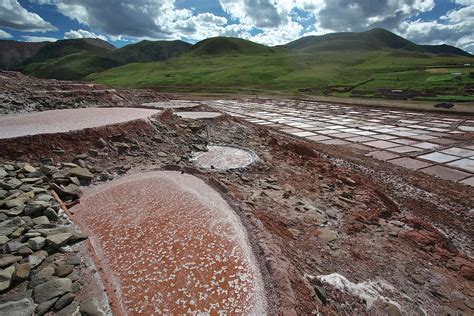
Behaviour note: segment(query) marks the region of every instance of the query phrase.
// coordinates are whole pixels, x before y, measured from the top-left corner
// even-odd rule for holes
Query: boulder
[[[90,180],[94,178],[94,176],[88,169],[80,167],[76,167],[71,169],[70,169],[68,173],[69,173],[69,176],[74,176],[80,179],[83,179]]]
[[[21,219],[19,218],[13,218],[15,219],[5,221],[1,223],[0,224],[0,235],[7,236],[17,230],[17,228],[23,224]]]
[[[28,240],[30,247],[33,251],[37,251],[43,248],[44,244],[45,244],[46,238],[42,237],[38,236],[40,237],[35,237]]]
[[[23,183],[19,180],[15,178],[13,178],[7,181],[4,181],[0,182],[0,187],[7,190],[13,190],[21,186],[22,184]]]
[[[24,263],[16,266],[16,268],[14,276],[14,280],[22,281],[28,279],[28,278],[30,274],[31,268],[29,264],[30,263]]]
[[[71,233],[65,232],[67,233],[61,233],[53,235],[48,236],[46,239],[47,243],[52,246],[58,248],[65,245],[69,239],[73,236]]]
[[[32,300],[27,298],[24,298],[24,299],[17,301],[8,302],[4,304],[0,304],[0,315],[21,316],[30,316],[34,314],[35,308],[34,304]]]
[[[6,267],[21,260],[23,258],[19,256],[7,255],[1,255],[0,258],[0,268]]]
[[[42,303],[52,299],[63,295],[72,291],[72,281],[67,278],[62,278],[58,279],[55,279],[39,285],[34,288],[34,300],[38,303]]]
[[[53,298],[53,299],[46,301],[40,304],[36,307],[36,315],[42,316],[51,310],[58,299],[59,298]]]
[[[50,223],[50,222],[47,216],[42,216],[35,218],[32,220],[35,225],[51,224]]]
[[[2,292],[6,290],[10,287],[13,276],[15,271],[15,267],[13,266],[11,266],[5,269],[1,270],[0,271],[0,292]]]
[[[36,252],[33,254],[28,256],[28,261],[30,265],[31,268],[33,269],[37,267],[48,257],[48,253],[46,251],[42,250],[37,252]]]
[[[75,295],[71,293],[66,293],[55,303],[54,308],[56,310],[60,310],[64,308],[73,302]]]

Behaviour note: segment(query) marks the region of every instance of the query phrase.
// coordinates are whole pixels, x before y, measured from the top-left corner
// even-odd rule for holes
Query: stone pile
[[[80,195],[79,186],[87,184],[94,178],[94,174],[87,169],[71,163],[54,164],[51,159],[46,159],[43,164],[36,166],[24,163],[19,163],[0,165],[0,315],[42,315],[51,311],[61,315],[70,315],[77,311],[86,314],[85,309],[91,310],[91,304],[78,305],[74,298],[81,288],[78,271],[83,264],[81,258],[72,253],[69,246],[88,238],[75,229],[54,196],[53,191],[64,200],[72,201]],[[97,315],[101,314],[98,310]]]

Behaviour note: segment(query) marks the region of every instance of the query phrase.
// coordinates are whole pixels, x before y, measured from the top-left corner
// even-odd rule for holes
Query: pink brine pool
[[[17,115],[11,115],[0,117],[0,138],[11,138],[29,135],[57,133],[61,133],[70,131],[116,124],[146,118],[158,113],[160,111],[147,109],[129,108],[83,108],[79,109],[70,109],[49,111]]]
[[[112,282],[122,309],[126,314],[156,315],[161,314],[180,315],[184,314],[205,315],[266,314],[266,303],[261,276],[243,227],[235,213],[218,193],[198,178],[177,172],[153,172],[126,177],[86,191],[81,203],[73,208],[76,218],[82,227],[88,232],[106,276]]]

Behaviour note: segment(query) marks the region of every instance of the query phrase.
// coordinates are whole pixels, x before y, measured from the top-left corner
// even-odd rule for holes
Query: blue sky
[[[277,45],[286,43],[304,36],[344,31],[363,31],[378,27],[385,28],[420,44],[436,44],[445,43],[457,46],[474,54],[474,0],[268,0],[136,0],[132,1],[118,0],[0,0],[0,38],[28,41],[54,40],[68,38],[97,37],[109,41],[118,47],[145,39],[157,40],[180,39],[193,43],[212,36],[232,36],[244,38],[267,45]]]

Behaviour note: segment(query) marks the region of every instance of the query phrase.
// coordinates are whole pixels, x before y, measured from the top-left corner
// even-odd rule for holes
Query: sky
[[[213,36],[227,36],[238,37],[271,46],[285,44],[304,36],[346,31],[365,31],[378,27],[384,28],[420,44],[451,44],[474,54],[474,0],[128,0],[0,0],[0,39],[10,39],[22,41],[53,41],[62,39],[96,37],[110,42],[119,47],[145,39],[152,40],[173,40],[178,39],[193,43]]]

